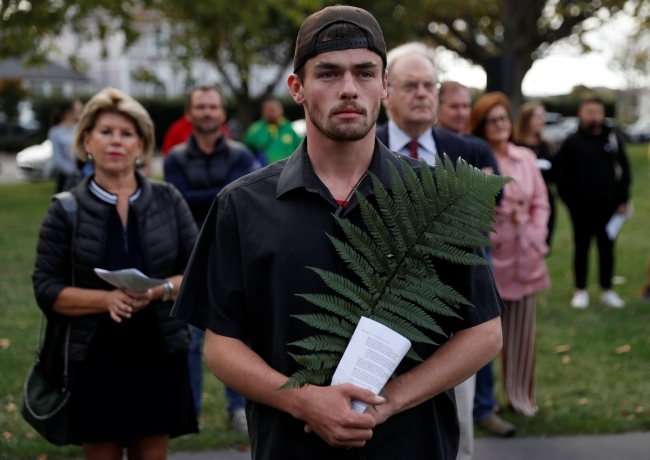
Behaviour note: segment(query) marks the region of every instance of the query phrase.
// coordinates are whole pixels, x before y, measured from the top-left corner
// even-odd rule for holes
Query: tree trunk
[[[531,67],[533,62],[530,56],[530,52],[526,52],[519,54],[515,54],[508,52],[503,52],[500,56],[484,61],[480,63],[487,75],[487,81],[486,92],[499,91],[505,94],[509,97],[511,104],[511,112],[514,114],[523,101],[521,85],[527,72]]]

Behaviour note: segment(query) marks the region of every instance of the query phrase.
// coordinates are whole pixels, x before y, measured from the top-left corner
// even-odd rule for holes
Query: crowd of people
[[[536,294],[551,286],[545,260],[550,254],[557,207],[554,186],[569,210],[573,226],[575,291],[569,305],[587,309],[587,255],[594,235],[599,249],[601,302],[611,308],[623,308],[624,302],[612,289],[615,238],[605,229],[612,216],[627,214],[631,176],[623,139],[605,123],[605,105],[596,97],[584,100],[579,109],[580,127],[558,149],[542,137],[546,111],[540,102],[527,102],[515,110],[503,93],[482,94],[473,104],[470,90],[456,81],[439,82],[433,51],[421,43],[405,44],[386,53],[380,27],[370,14],[358,8],[335,6],[308,17],[300,31],[289,88],[293,100],[305,108],[307,134],[304,142],[293,130],[276,98],[263,102],[262,119],[250,126],[239,143],[227,128],[223,93],[214,86],[197,86],[188,94],[184,116],[173,125],[164,141],[164,182],[150,180],[140,172],[154,151],[153,123],[143,106],[117,89],[103,89],[82,108],[77,100],[62,106],[49,133],[60,165],[57,193],[77,169],[83,170],[71,192],[78,205],[75,225],[71,225],[58,195],[53,199],[40,231],[33,279],[37,302],[49,320],[43,357],[48,378],[59,387],[64,359],[69,361],[73,442],[82,445],[87,459],[121,459],[125,447],[130,458],[165,459],[169,438],[199,431],[204,356],[212,373],[226,384],[227,408],[232,428],[250,435],[253,458],[360,458],[341,447],[363,449],[363,458],[419,458],[472,459],[474,423],[502,438],[515,435],[516,427],[498,416],[491,359],[501,350],[501,379],[507,407],[531,417],[539,410],[535,402],[535,338]],[[303,267],[317,266],[345,272],[323,235],[336,232],[333,211],[356,223],[361,217],[353,189],[371,193],[369,170],[379,176],[399,154],[434,166],[444,153],[454,162],[460,159],[485,172],[514,178],[496,198],[494,233],[488,234],[493,247],[483,250],[492,266],[467,269],[456,282],[478,309],[463,311],[450,339],[421,363],[401,367],[400,384],[389,383],[390,401],[348,384],[337,387],[314,387],[276,392],[294,368],[285,345],[302,337],[303,330],[289,321],[291,315],[313,309],[296,292],[327,292]],[[95,275],[94,268],[110,270],[133,268],[164,283],[141,292],[115,288]],[[376,406],[361,415],[349,411],[353,399]],[[386,124],[375,126],[382,101],[389,118]]]

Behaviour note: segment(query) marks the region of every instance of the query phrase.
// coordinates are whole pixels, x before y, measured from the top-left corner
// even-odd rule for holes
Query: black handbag
[[[68,365],[71,325],[69,321],[66,330],[64,351],[63,388],[56,388],[49,384],[45,377],[41,359],[44,318],[44,313],[40,321],[38,339],[36,349],[36,356],[25,382],[23,407],[21,412],[24,419],[44,438],[49,442],[58,446],[66,445],[71,443],[70,428],[70,402],[71,394],[68,388]],[[72,283],[74,287],[74,235],[76,224],[77,203],[75,197],[69,192],[63,192],[54,196],[62,203],[72,229],[72,243],[71,247],[72,269]]]
[[[58,446],[70,444],[70,407],[69,403],[71,394],[68,388],[68,360],[70,329],[69,323],[66,332],[63,379],[64,384],[62,389],[55,388],[48,383],[43,372],[43,364],[40,359],[43,318],[41,318],[41,323],[39,327],[39,338],[36,351],[36,357],[24,384],[24,402],[22,412],[23,418],[44,438],[49,442]]]

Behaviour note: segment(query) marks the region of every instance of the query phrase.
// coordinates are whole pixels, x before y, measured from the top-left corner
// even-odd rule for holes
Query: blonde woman
[[[53,200],[41,227],[33,280],[37,303],[49,318],[43,357],[53,386],[61,375],[65,330],[70,324],[69,366],[72,419],[71,433],[74,441],[83,445],[85,459],[121,460],[124,448],[128,449],[129,458],[148,459],[165,459],[169,437],[197,431],[187,369],[188,330],[184,322],[170,318],[169,314],[198,231],[187,206],[177,190],[168,184],[150,181],[136,171],[136,167],[151,156],[154,145],[153,124],[145,109],[135,100],[118,90],[108,88],[101,91],[87,103],[75,132],[74,147],[79,158],[93,161],[96,170],[72,190],[78,206],[74,233],[60,200]],[[135,268],[151,277],[166,280],[163,285],[141,292],[115,288],[100,279],[93,268],[112,270]]]

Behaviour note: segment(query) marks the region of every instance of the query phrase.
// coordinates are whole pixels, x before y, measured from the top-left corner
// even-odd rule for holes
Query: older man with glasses
[[[391,150],[416,159],[421,158],[431,165],[435,164],[437,155],[447,154],[454,163],[460,157],[472,165],[481,169],[485,168],[485,148],[491,158],[491,153],[487,145],[479,142],[469,136],[461,136],[450,131],[435,126],[439,106],[437,74],[433,50],[420,43],[409,43],[391,50],[387,55],[388,91],[384,104],[389,116],[388,124],[377,127],[376,137]],[[470,460],[473,456],[473,409],[476,374],[455,387],[461,437],[457,460]],[[492,171],[496,168],[496,162],[492,159],[493,166]]]

